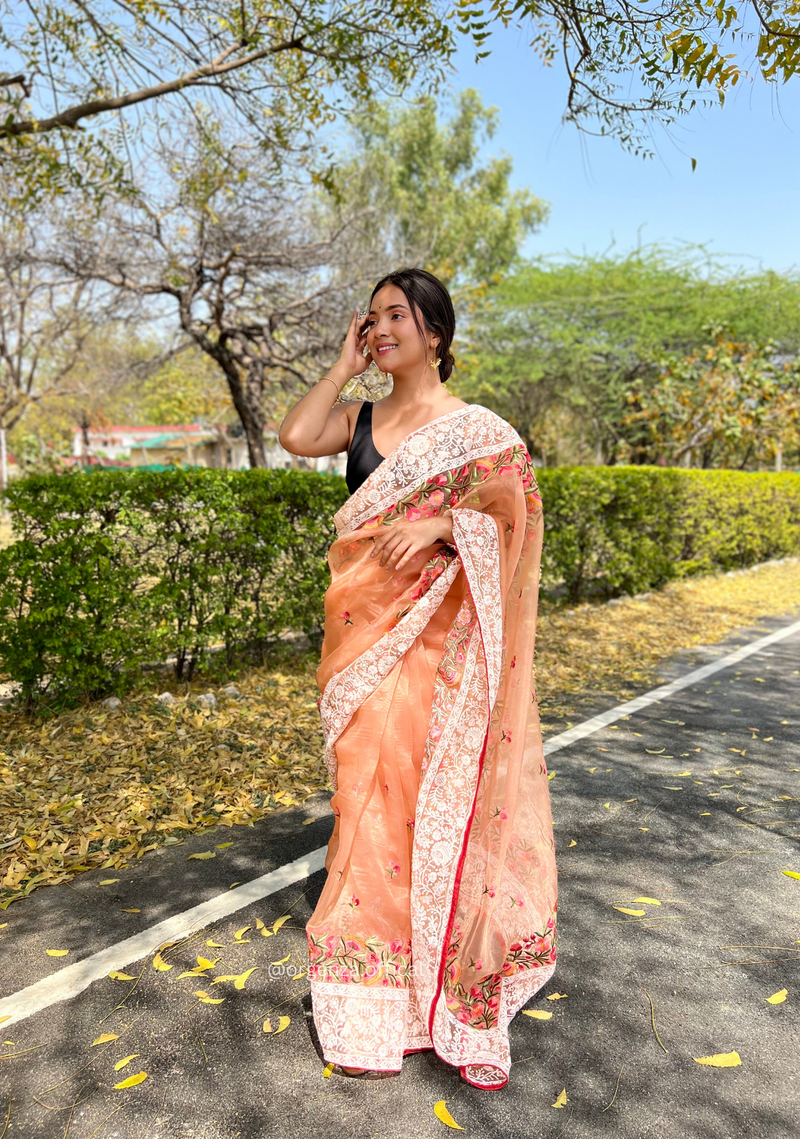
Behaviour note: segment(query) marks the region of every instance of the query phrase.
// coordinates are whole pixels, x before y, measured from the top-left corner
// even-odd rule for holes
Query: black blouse
[[[373,404],[369,401],[364,401],[360,409],[351,443],[349,448],[345,476],[348,489],[351,495],[356,491],[373,471],[383,462],[384,458],[375,448],[372,435],[372,412]]]

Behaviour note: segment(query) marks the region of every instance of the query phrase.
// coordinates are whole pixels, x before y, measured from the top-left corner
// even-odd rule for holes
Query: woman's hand
[[[405,520],[399,521],[386,528],[374,538],[374,547],[369,558],[380,557],[380,566],[390,571],[398,570],[409,564],[438,541],[450,543],[453,538],[451,515],[447,513],[433,517],[412,521]]]
[[[339,359],[334,367],[337,373],[346,375],[350,378],[360,375],[368,368],[372,361],[371,354],[363,355],[363,351],[366,344],[366,333],[361,334],[358,310],[355,310],[343,343]]]

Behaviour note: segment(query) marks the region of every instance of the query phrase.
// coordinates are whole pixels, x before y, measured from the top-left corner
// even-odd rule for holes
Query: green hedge
[[[175,657],[178,678],[190,677],[205,648],[223,644],[230,656],[244,646],[265,649],[285,629],[314,630],[323,622],[322,597],[329,578],[326,555],[331,539],[331,517],[347,494],[343,480],[306,472],[280,471],[221,472],[193,469],[34,477],[14,484],[7,494],[17,540],[0,555],[0,668],[18,682],[28,700],[44,693],[73,696],[122,691],[145,663]]]
[[[17,541],[0,553],[0,669],[19,683],[28,702],[46,694],[70,699],[123,690],[146,663],[174,657],[177,676],[189,678],[206,648],[222,644],[231,660],[242,649],[265,651],[287,628],[314,632],[323,622],[322,597],[329,578],[326,554],[333,537],[332,516],[348,495],[343,478],[306,472],[264,471],[222,472],[193,469],[42,476],[15,483],[7,494]],[[537,471],[547,521],[541,583],[562,590],[573,603],[587,596],[640,592],[680,576],[750,566],[763,560],[800,552],[800,475],[631,467],[623,468],[556,468]]]
[[[709,471],[653,467],[557,467],[536,472],[544,504],[545,532],[541,582],[547,587],[562,583],[569,601],[576,602],[595,592],[610,597],[623,593],[634,594],[686,576],[747,567],[766,560],[800,553],[800,473]]]

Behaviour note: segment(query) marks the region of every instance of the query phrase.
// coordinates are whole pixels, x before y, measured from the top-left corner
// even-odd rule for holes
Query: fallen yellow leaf
[[[2,1023],[10,1019],[10,1014],[6,1015],[3,1015],[0,1019],[0,1023]]]
[[[116,878],[114,879],[109,879],[103,880],[98,883],[99,886],[105,886],[117,883],[121,880]]]
[[[134,980],[134,977],[123,972],[115,970],[112,970],[108,975],[110,979],[128,981]]]
[[[217,943],[212,939],[208,939],[205,943],[207,947],[216,948],[224,948],[224,943]]]
[[[592,767],[588,769],[587,769],[590,773],[594,773],[597,769],[597,767]]]
[[[569,846],[570,847],[577,845],[576,839],[575,841],[574,839],[570,841]]]
[[[532,1018],[544,1020],[551,1019],[553,1014],[552,1012],[541,1010],[523,1010],[523,1014]]]
[[[273,933],[277,933],[280,929],[287,921],[291,920],[291,915],[285,915],[276,920],[272,928]]]
[[[273,1029],[272,1028],[271,1022],[268,1017],[263,1023],[263,1033],[272,1033]]]
[[[129,909],[124,909],[120,912],[131,913],[140,913],[141,911],[142,910],[136,908],[133,908]]]
[[[231,883],[229,887],[229,890],[234,888],[240,885],[241,884],[240,880],[235,882]]]
[[[552,780],[555,776],[557,772],[553,771],[548,774],[548,781]]]
[[[117,1062],[114,1066],[114,1071],[119,1071],[127,1065],[132,1059],[137,1058],[139,1054],[131,1054],[128,1056],[123,1058]]]
[[[449,1127],[456,1129],[463,1130],[464,1128],[457,1124],[447,1109],[445,1100],[441,1100],[434,1103],[433,1111],[437,1118]]]
[[[216,845],[216,849],[226,849],[232,846],[234,842],[231,841]]]
[[[251,926],[242,927],[242,928],[235,932],[234,937],[236,942],[242,943],[243,935],[251,929]]]
[[[281,1016],[279,1019],[279,1023],[278,1027],[275,1031],[275,1035],[279,1034],[287,1028],[291,1022],[290,1017],[286,1016]]]
[[[187,856],[187,860],[205,860],[217,857],[214,851],[209,850],[204,852],[191,854],[192,855]]]
[[[566,998],[568,994],[555,993],[548,995],[546,999],[551,1000],[556,1000]]]
[[[288,955],[279,961],[271,962],[271,965],[275,966],[279,966],[284,964],[288,962],[291,956],[291,952]]]
[[[215,966],[219,958],[214,959],[214,961],[198,956],[197,959],[197,965],[192,969],[184,972],[179,975],[179,979],[189,976],[202,976],[206,972]]]
[[[567,1100],[567,1096],[565,1087],[558,1096],[556,1101],[550,1107],[557,1108],[562,1108],[566,1106]]]
[[[771,996],[764,999],[769,1003],[776,1004],[784,1003],[788,994],[788,990],[784,988]]]
[[[142,1071],[134,1075],[130,1076],[122,1081],[114,1085],[114,1089],[126,1089],[137,1085],[143,1082],[147,1077],[147,1072]]]
[[[606,802],[602,805],[606,808],[610,808],[610,801]]]
[[[695,1061],[701,1064],[719,1067],[729,1067],[741,1065],[741,1060],[738,1052],[733,1051],[728,1053],[718,1054],[700,1058],[694,1057]]]
[[[107,1033],[100,1036],[92,1042],[92,1046],[95,1046],[115,1040],[119,1038],[118,1034],[111,1033]]]
[[[153,960],[153,967],[158,971],[168,971],[173,968],[173,964],[167,962],[161,957],[161,952],[157,952]]]
[[[233,981],[236,989],[241,990],[243,989],[247,980],[250,976],[258,967],[253,967],[237,975],[223,975],[215,979],[211,984]]]
[[[792,871],[786,870],[781,871],[786,875],[793,878],[800,880],[800,873]]]
[[[334,1068],[334,1063],[328,1063],[323,1070],[323,1078],[330,1078]],[[313,821],[312,819],[308,821]]]
[[[619,906],[614,906],[615,909],[628,915],[637,917],[644,916],[646,912],[645,910],[628,908]]]
[[[196,991],[193,995],[197,996],[201,1003],[216,1005],[223,1003],[226,998],[213,998],[205,991]]]
[[[265,927],[265,923],[258,917],[255,922],[255,926],[256,930],[263,930]]]
[[[656,905],[660,906],[661,902],[653,898],[646,897],[642,896],[634,899],[634,903],[640,903],[652,905]]]
[[[52,957],[59,957],[64,956],[68,954],[69,950],[63,949],[46,949],[46,954]]]

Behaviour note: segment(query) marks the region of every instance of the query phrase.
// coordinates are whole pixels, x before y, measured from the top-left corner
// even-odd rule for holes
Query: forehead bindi
[[[404,293],[397,286],[391,285],[383,288],[376,294],[371,303],[370,310],[370,315],[378,315],[387,311],[403,311],[407,313],[410,311],[408,301]]]

